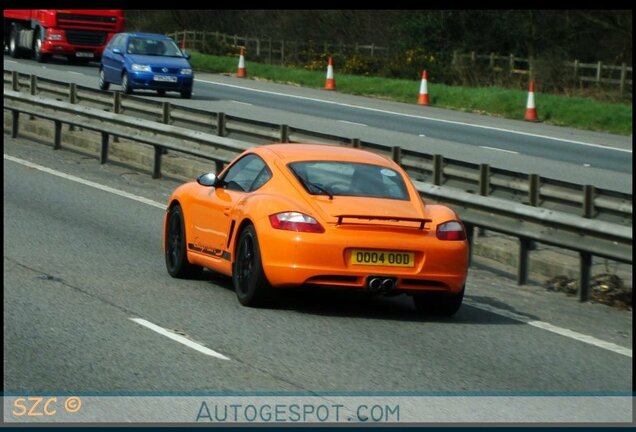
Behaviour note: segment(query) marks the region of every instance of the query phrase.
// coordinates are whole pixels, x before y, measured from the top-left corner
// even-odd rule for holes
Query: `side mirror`
[[[208,187],[213,187],[217,185],[217,178],[215,173],[206,173],[208,174],[203,174],[201,175],[196,179],[198,184]]]
[[[122,55],[122,51],[119,48],[115,48],[112,50],[114,54],[117,54]]]
[[[183,54],[186,60],[190,60],[191,58],[191,54],[186,52],[183,52]]]

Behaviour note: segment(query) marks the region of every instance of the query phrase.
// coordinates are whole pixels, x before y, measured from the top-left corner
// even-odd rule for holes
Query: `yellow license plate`
[[[356,265],[386,266],[403,267],[413,267],[415,264],[415,254],[411,252],[383,251],[377,250],[367,250],[353,249],[351,252],[351,264]]]

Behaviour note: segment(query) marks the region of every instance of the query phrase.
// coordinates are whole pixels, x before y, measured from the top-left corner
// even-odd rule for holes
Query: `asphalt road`
[[[176,94],[160,98],[153,92],[138,92],[149,97],[212,111],[222,111],[233,115],[288,124],[296,127],[355,137],[374,142],[392,144],[429,153],[439,153],[446,157],[478,163],[488,163],[492,166],[541,175],[545,177],[584,184],[628,193],[632,192],[632,138],[478,115],[429,107],[423,107],[331,92],[209,74],[197,74],[193,100],[180,100]],[[63,61],[56,61],[43,65],[30,60],[4,59],[4,68],[90,86],[97,86],[96,64],[84,66],[70,65]]]
[[[198,280],[174,280],[165,271],[161,247],[162,207],[176,183],[168,179],[156,180],[114,164],[100,166],[96,160],[65,150],[54,152],[49,146],[4,136],[4,391],[116,392],[121,391],[180,392],[207,391],[341,391],[574,392],[629,392],[632,384],[631,313],[596,304],[582,304],[556,293],[548,293],[535,286],[517,287],[513,281],[479,268],[470,269],[466,304],[450,321],[417,317],[409,297],[368,298],[350,293],[286,293],[272,309],[249,309],[239,305],[228,279],[206,272]],[[230,359],[208,356],[131,320],[136,317],[182,335]],[[128,197],[95,187],[101,185],[128,193]]]

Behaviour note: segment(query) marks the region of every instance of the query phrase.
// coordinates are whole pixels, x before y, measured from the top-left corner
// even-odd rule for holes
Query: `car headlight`
[[[147,65],[136,64],[132,64],[131,70],[138,72],[151,72],[151,67]]]
[[[188,68],[184,68],[183,70],[182,68],[180,73],[183,75],[191,75],[192,73],[192,69]]]

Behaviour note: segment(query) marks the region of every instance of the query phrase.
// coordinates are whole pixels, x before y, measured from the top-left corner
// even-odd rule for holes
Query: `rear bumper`
[[[356,289],[366,289],[369,276],[380,276],[394,278],[396,282],[395,289],[399,291],[445,291],[455,293],[460,292],[465,283],[468,265],[468,243],[464,241],[439,241],[432,232],[415,234],[406,232],[366,232],[359,230],[328,229],[326,233],[321,234],[309,233],[299,233],[268,228],[258,232],[264,270],[270,283],[275,287],[290,287],[309,284],[324,286],[335,286]],[[351,252],[352,248],[374,250],[414,252],[416,261],[412,267],[401,267],[378,265],[355,265],[351,263]]]

